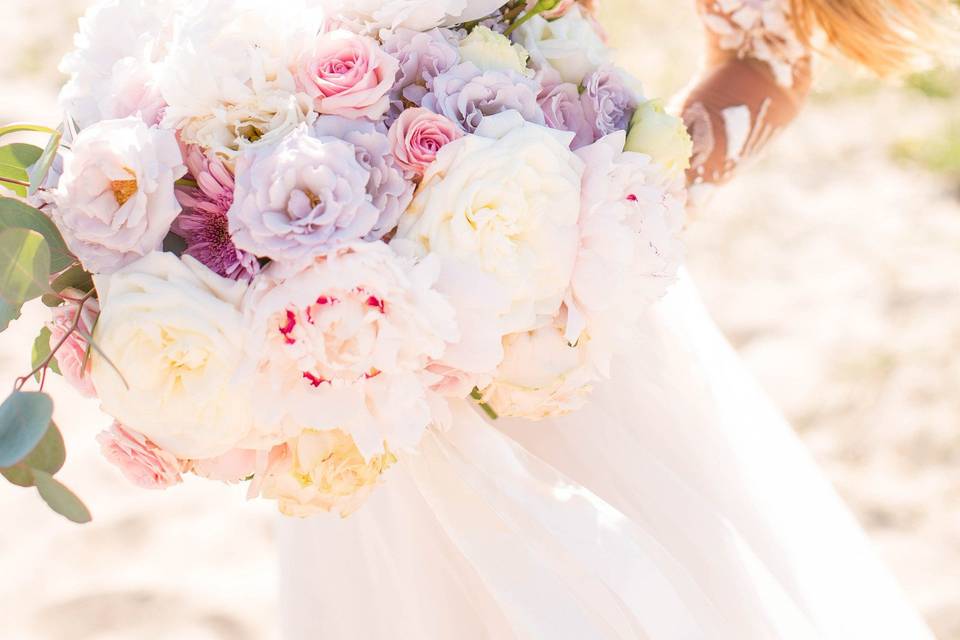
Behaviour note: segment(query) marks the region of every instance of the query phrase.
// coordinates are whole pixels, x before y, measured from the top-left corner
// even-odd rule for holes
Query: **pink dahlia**
[[[190,174],[197,183],[197,188],[177,189],[177,197],[184,210],[173,223],[172,230],[186,242],[187,247],[185,252],[221,276],[234,279],[249,279],[260,270],[256,256],[236,248],[230,233],[227,214],[234,200],[234,177],[226,166],[217,158],[209,158],[198,146],[187,146],[184,150],[185,161]]]

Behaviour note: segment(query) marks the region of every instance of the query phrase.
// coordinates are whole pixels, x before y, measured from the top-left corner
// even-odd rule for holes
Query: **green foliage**
[[[40,442],[26,458],[13,467],[0,469],[0,473],[11,483],[23,487],[30,487],[35,485],[33,470],[39,470],[54,475],[61,469],[65,461],[66,455],[64,440],[56,424],[52,422]]]
[[[50,250],[41,233],[28,229],[7,229],[0,232],[0,330],[5,330],[11,321],[19,316],[22,304],[49,292]]]
[[[61,374],[57,360],[51,357],[51,349],[50,342],[52,335],[49,327],[43,327],[34,342],[32,349],[32,366],[35,370],[45,361],[49,359],[49,367],[54,373]],[[42,371],[35,372],[35,379],[39,382],[41,381]]]
[[[918,165],[932,172],[960,180],[960,120],[949,125],[940,134],[920,139],[911,139],[898,142],[892,149],[893,157],[899,161]]]
[[[0,467],[4,468],[14,466],[23,460],[37,447],[51,423],[53,408],[53,403],[50,397],[44,393],[15,391],[0,407]]]
[[[44,182],[56,158],[62,139],[62,126],[55,131],[53,131],[46,147],[37,162],[28,171],[30,184],[29,193],[31,195],[35,194]]]
[[[31,144],[15,143],[0,147],[0,178],[21,182],[29,183],[29,176],[28,169],[39,160],[44,150]],[[0,181],[5,186],[13,191],[21,197],[27,196],[27,188],[8,181]]]
[[[42,212],[15,199],[0,197],[0,231],[13,228],[31,229],[41,234],[48,244],[51,258],[50,271],[54,273],[58,273],[74,264],[77,260],[69,251],[59,231],[52,221]]]
[[[94,287],[92,275],[82,268],[78,263],[71,267],[57,276],[51,284],[53,291],[59,293],[68,288],[75,289],[84,293],[90,292]]]
[[[90,522],[92,518],[89,511],[80,499],[61,483],[54,479],[52,475],[44,471],[35,469],[33,473],[36,486],[41,496],[51,509],[75,523],[82,524]]]
[[[940,99],[952,98],[960,92],[960,75],[957,71],[944,68],[940,68],[910,75],[906,80],[906,86],[920,93],[929,98]]]

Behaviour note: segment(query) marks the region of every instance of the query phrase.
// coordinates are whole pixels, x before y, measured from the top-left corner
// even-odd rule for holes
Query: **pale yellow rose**
[[[462,59],[466,62],[471,62],[483,71],[513,71],[526,75],[533,75],[526,65],[530,55],[522,46],[512,43],[509,38],[484,26],[478,26],[465,38],[460,42],[459,46]]]
[[[641,153],[651,156],[658,163],[666,168],[671,177],[678,176],[689,168],[693,150],[693,142],[685,124],[681,119],[666,112],[662,102],[658,100],[651,100],[638,107],[632,119],[624,151]]]
[[[398,460],[386,446],[381,454],[365,459],[350,436],[340,430],[323,431],[305,430],[298,438],[275,450],[271,455],[271,460],[264,474],[255,481],[255,487],[260,496],[277,501],[282,514],[293,517],[309,517],[319,513],[336,511],[345,518],[358,509],[376,486],[381,475]]]

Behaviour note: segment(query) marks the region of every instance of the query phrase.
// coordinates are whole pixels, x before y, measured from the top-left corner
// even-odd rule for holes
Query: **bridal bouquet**
[[[36,487],[53,506],[75,520],[87,517],[82,505],[52,477],[62,463],[62,444],[43,385],[50,372],[60,374],[117,421],[98,438],[106,457],[139,486],[163,489],[191,474],[227,483],[249,481],[249,494],[275,500],[286,515],[355,511],[398,457],[415,452],[426,429],[443,429],[450,419],[448,402],[467,399],[491,417],[544,418],[577,410],[608,371],[619,342],[673,279],[680,262],[685,170],[692,146],[681,122],[644,97],[637,82],[616,66],[587,8],[569,0],[512,1],[492,0],[104,0],[88,11],[63,70],[71,76],[61,95],[67,121],[57,132],[17,125],[0,132],[46,131],[51,139],[44,149],[19,142],[0,149],[0,213],[4,328],[27,301],[41,297],[52,315],[34,344],[34,371],[21,378],[0,411],[0,467],[11,482]],[[40,392],[23,390],[35,378]]]

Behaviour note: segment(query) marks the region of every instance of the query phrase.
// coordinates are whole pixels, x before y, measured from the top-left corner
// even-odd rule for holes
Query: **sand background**
[[[960,640],[960,114],[960,78],[949,72],[928,73],[899,84],[882,84],[832,62],[820,63],[816,92],[799,121],[700,214],[689,235],[690,268],[713,314],[767,390],[776,398],[868,531],[876,545],[943,640]],[[0,485],[0,636],[12,640],[276,640],[276,609],[272,515],[269,505],[243,503],[240,490],[195,481],[160,495],[134,490],[98,457],[92,436],[110,421],[56,380],[50,387],[58,400],[57,418],[68,440],[69,459],[61,477],[87,500],[97,519],[86,527],[75,527],[50,514],[29,491]],[[0,1],[0,121],[56,122],[57,61],[67,48],[84,0]],[[645,80],[649,95],[671,95],[694,71],[700,50],[699,28],[686,2],[606,0],[604,17],[624,64]],[[29,348],[44,311],[34,307],[0,339],[0,381],[28,370]]]

